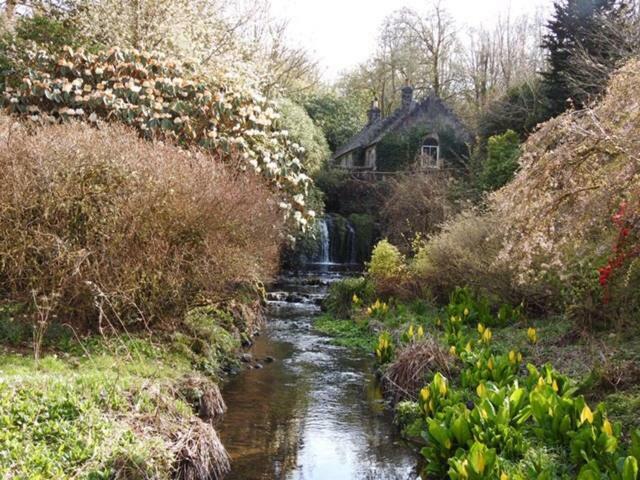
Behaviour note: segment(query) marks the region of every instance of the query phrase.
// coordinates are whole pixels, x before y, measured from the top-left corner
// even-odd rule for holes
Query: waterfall
[[[356,234],[355,229],[349,221],[346,226],[347,230],[347,236],[346,249],[348,253],[347,263],[352,264],[357,264],[357,255]]]
[[[325,217],[317,223],[319,250],[317,254],[313,259],[313,263],[327,264],[331,263],[330,252],[330,233],[328,217]]]
[[[317,245],[315,254],[309,259],[308,263],[327,266],[332,265],[354,265],[358,263],[356,231],[352,224],[346,218],[338,216],[327,215],[317,220],[315,233]]]

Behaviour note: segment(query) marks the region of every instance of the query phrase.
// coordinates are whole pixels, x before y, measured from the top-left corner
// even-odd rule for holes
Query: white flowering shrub
[[[42,124],[55,123],[71,119],[81,119],[89,122],[118,121],[134,127],[147,139],[169,141],[188,146],[197,145],[224,158],[234,159],[235,166],[242,170],[251,169],[263,176],[271,188],[278,193],[284,215],[303,228],[315,213],[306,207],[311,182],[299,158],[304,151],[301,146],[289,140],[287,132],[278,130],[274,123],[279,116],[274,104],[260,93],[258,82],[244,75],[226,73],[216,76],[202,75],[193,66],[172,61],[157,55],[131,50],[112,49],[95,54],[66,47],[59,58],[38,49],[15,51],[12,57],[16,74],[8,78],[3,95],[3,102],[8,111]]]

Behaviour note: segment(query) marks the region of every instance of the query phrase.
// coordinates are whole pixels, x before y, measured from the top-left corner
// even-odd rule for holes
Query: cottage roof
[[[367,125],[364,129],[343,145],[337,149],[333,156],[334,160],[354,150],[361,148],[367,148],[378,143],[387,134],[394,131],[399,127],[404,124],[406,119],[419,112],[433,110],[435,114],[444,114],[454,123],[459,131],[466,137],[465,140],[471,139],[466,129],[462,124],[457,117],[441,99],[432,93],[419,102],[412,102],[407,106],[398,108],[390,116]]]

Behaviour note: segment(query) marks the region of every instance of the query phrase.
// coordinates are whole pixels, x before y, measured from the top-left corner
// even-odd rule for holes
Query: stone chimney
[[[377,98],[375,98],[372,102],[370,110],[366,113],[368,113],[368,124],[370,125],[380,120],[381,116],[381,110],[380,110]]]
[[[409,85],[409,81],[407,78],[405,85],[402,89],[402,108],[407,108],[412,104],[413,100],[413,87]]]

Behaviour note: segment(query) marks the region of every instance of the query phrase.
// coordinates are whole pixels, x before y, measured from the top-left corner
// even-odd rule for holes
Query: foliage
[[[0,472],[3,478],[73,479],[77,478],[106,479],[137,479],[155,478],[162,480],[176,479],[174,467],[184,459],[179,444],[188,438],[195,444],[202,443],[213,448],[221,449],[217,434],[210,425],[197,417],[198,402],[187,403],[186,387],[197,385],[199,393],[217,391],[217,387],[208,379],[192,372],[189,359],[149,338],[136,337],[104,338],[88,337],[61,356],[47,354],[37,365],[33,360],[18,354],[2,354],[3,375],[0,384]],[[211,452],[203,459],[218,468],[224,468],[227,457],[223,449]],[[192,458],[199,465],[200,459]]]
[[[374,223],[374,218],[368,214],[364,214],[352,213],[348,218],[355,231],[356,249],[356,257],[359,262],[364,262],[368,260],[373,246],[376,233],[376,227]]]
[[[606,264],[599,268],[599,282],[604,291],[604,301],[608,303],[612,295],[619,295],[623,298],[615,298],[618,302],[623,301],[626,305],[626,310],[633,315],[637,312],[640,306],[636,300],[636,292],[634,292],[634,282],[638,282],[637,273],[638,258],[640,254],[640,240],[638,228],[640,211],[635,197],[632,204],[622,202],[619,209],[611,218],[617,232],[617,236],[611,250],[611,255]]]
[[[322,129],[328,143],[329,149],[333,152],[360,131],[364,125],[365,103],[356,96],[344,96],[332,90],[322,91],[323,90],[306,95],[302,100],[303,106],[316,125]]]
[[[523,145],[520,170],[512,182],[493,195],[492,204],[502,221],[504,244],[498,257],[511,263],[517,274],[516,279],[520,285],[547,278],[557,282],[552,293],[568,304],[583,304],[590,301],[584,296],[565,297],[564,293],[581,293],[563,290],[561,286],[579,284],[576,279],[582,278],[585,286],[582,290],[588,294],[597,289],[598,279],[596,269],[607,262],[603,257],[618,233],[610,221],[611,215],[618,211],[621,201],[636,198],[638,171],[637,152],[639,148],[636,134],[640,110],[628,104],[628,99],[637,93],[637,78],[640,73],[638,62],[632,61],[613,78],[607,94],[600,103],[579,113],[570,112],[548,122]],[[617,308],[624,314],[624,304],[604,306],[601,301],[592,303],[592,311],[603,319]],[[629,283],[627,291],[632,292],[637,286]]]
[[[330,156],[330,150],[322,130],[314,122],[305,111],[303,107],[295,103],[289,99],[283,98],[278,101],[278,108],[281,116],[278,122],[278,127],[283,131],[287,131],[289,139],[301,146],[303,150],[299,156],[306,170],[311,174],[316,172],[323,167]]]
[[[444,125],[421,125],[389,133],[376,145],[377,166],[378,170],[385,172],[404,170],[414,165],[418,157],[423,140],[427,134],[437,133],[439,138],[440,156],[448,161],[449,166],[458,167],[462,165],[464,158],[468,157],[468,148],[451,127]]]
[[[523,313],[522,305],[514,307],[508,304],[504,304],[500,305],[495,316],[494,316],[491,308],[491,304],[488,298],[479,294],[475,294],[468,288],[463,288],[457,287],[451,294],[446,310],[448,317],[458,317],[462,319],[464,323],[474,325],[480,324],[490,326],[504,325],[514,323],[522,319]]]
[[[342,320],[336,319],[330,316],[323,316],[314,321],[313,328],[322,333],[332,337],[332,343],[337,345],[369,352],[373,349],[376,341],[375,336],[371,333],[366,324],[362,324],[352,320]]]
[[[387,303],[383,302],[376,298],[376,301],[368,307],[367,306],[366,312],[368,316],[381,320],[383,320],[389,311],[389,306]]]
[[[203,153],[143,141],[125,127],[104,125],[100,130],[81,123],[46,126],[31,134],[26,127],[5,117],[1,119],[0,180],[0,287],[3,298],[26,305],[35,320],[44,312],[41,297],[55,298],[55,304],[47,307],[54,323],[68,322],[93,329],[117,329],[132,323],[149,328],[158,320],[179,317],[194,304],[224,300],[230,290],[238,291],[239,287],[253,288],[256,282],[270,277],[277,265],[283,220],[273,196],[254,175],[237,176],[218,161]]]
[[[368,275],[375,281],[383,281],[392,278],[398,277],[405,269],[405,258],[395,246],[391,244],[388,240],[384,239],[377,243],[373,250],[370,263],[368,263],[367,270]]]
[[[480,179],[481,184],[480,188],[484,191],[493,191],[503,186],[511,180],[518,167],[518,159],[520,155],[519,147],[520,143],[519,139],[516,133],[512,130],[508,130],[502,134],[489,137],[487,144],[487,155],[484,161]]]
[[[350,318],[355,307],[359,307],[361,304],[372,302],[375,296],[375,289],[371,282],[363,277],[358,278],[347,278],[331,284],[328,294],[324,302],[324,306],[326,307],[328,312],[339,319]]]
[[[536,79],[511,87],[505,94],[489,103],[480,115],[478,120],[480,137],[485,140],[492,136],[502,134],[508,130],[516,132],[521,139],[525,139],[528,135],[534,131],[538,124],[549,119],[547,101],[542,91],[541,82]]]
[[[547,31],[542,46],[548,51],[549,63],[549,69],[543,73],[545,94],[549,100],[551,116],[563,113],[567,107],[567,100],[571,100],[576,106],[581,107],[590,99],[586,96],[577,95],[570,82],[572,66],[572,61],[578,54],[580,49],[585,49],[589,56],[595,59],[602,59],[606,62],[614,62],[611,49],[606,49],[607,45],[598,41],[598,33],[607,19],[614,19],[618,16],[630,5],[626,2],[620,2],[613,0],[557,0],[554,4],[554,15],[547,25]],[[586,89],[588,93],[598,93],[605,85],[589,85]]]
[[[418,244],[417,252],[410,262],[410,271],[416,280],[427,287],[430,294],[443,302],[448,301],[449,297],[459,285],[466,285],[474,291],[483,293],[495,301],[514,304],[518,304],[524,301],[528,306],[546,304],[545,294],[541,287],[534,283],[523,285],[515,283],[510,265],[498,258],[498,254],[502,245],[500,218],[490,213],[483,214],[476,210],[467,210],[445,223],[439,233]]]
[[[376,358],[379,364],[382,365],[389,363],[393,359],[395,347],[394,348],[393,340],[389,332],[383,331],[379,336],[377,345],[375,349]]]
[[[451,316],[445,322],[448,342],[462,363],[458,384],[438,372],[419,393],[418,404],[423,414],[423,422],[409,416],[412,425],[404,431],[409,433],[421,425],[425,447],[420,451],[427,461],[425,474],[455,479],[534,478],[552,478],[554,466],[535,461],[529,456],[532,448],[540,442],[558,449],[572,478],[637,479],[637,455],[640,451],[640,432],[633,433],[631,445],[627,450],[621,443],[621,426],[609,420],[603,404],[592,410],[583,396],[577,395],[575,383],[548,365],[539,370],[530,364],[523,370],[523,356],[514,349],[501,354],[494,350],[488,328],[481,324],[477,324],[478,339],[459,317]],[[531,338],[532,328],[525,333]],[[457,303],[450,306],[455,311]]]
[[[211,78],[198,74],[191,65],[178,63],[145,53],[115,49],[95,54],[66,47],[61,55],[53,55],[43,50],[19,49],[12,53],[14,68],[22,74],[12,75],[4,91],[4,104],[10,112],[21,115],[32,121],[45,124],[78,119],[95,123],[101,120],[116,120],[135,127],[143,138],[174,141],[187,146],[199,146],[222,155],[232,164],[243,170],[249,169],[261,174],[274,190],[281,194],[283,211],[298,223],[304,225],[313,214],[304,206],[310,182],[298,157],[302,152],[300,145],[289,140],[286,133],[273,127],[278,115],[274,105],[261,95],[255,83],[235,80],[231,77]]]

